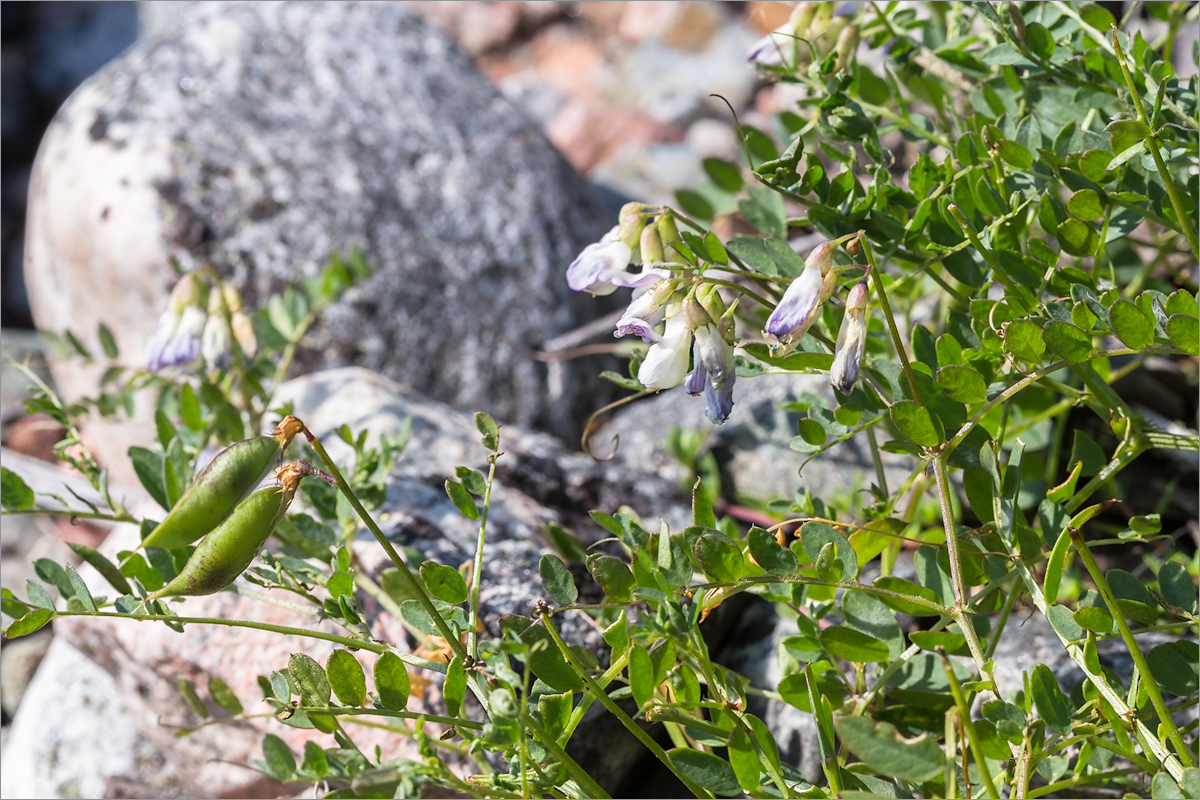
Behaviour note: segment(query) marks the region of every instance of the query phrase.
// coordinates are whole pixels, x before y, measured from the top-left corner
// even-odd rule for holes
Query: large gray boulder
[[[249,307],[263,302],[271,292],[316,272],[333,253],[361,248],[376,273],[325,313],[297,357],[296,372],[350,364],[368,367],[436,400],[490,411],[498,418],[575,437],[597,386],[598,362],[543,363],[531,355],[541,344],[605,309],[568,291],[562,272],[584,245],[597,239],[611,222],[586,185],[536,128],[475,70],[455,44],[397,3],[192,3],[172,29],[152,33],[86,82],[60,110],[42,142],[31,183],[26,270],[35,321],[44,330],[70,329],[98,352],[97,324],[107,323],[130,366],[139,363],[175,278],[171,258],[187,269],[208,265],[240,287]],[[71,399],[95,391],[100,370],[56,368],[58,387]]]

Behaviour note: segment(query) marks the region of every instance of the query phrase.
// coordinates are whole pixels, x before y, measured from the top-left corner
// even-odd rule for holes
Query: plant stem
[[[417,712],[403,711],[393,711],[384,709],[343,707],[332,706],[328,707],[317,707],[301,706],[295,710],[316,713],[332,716],[378,716],[408,719],[423,719],[427,721],[444,725],[481,731],[484,727],[483,723],[461,718],[453,718]]]
[[[863,253],[871,267],[870,271],[877,295],[883,308],[894,345],[914,398],[919,403],[923,402],[915,380],[912,368],[905,350],[882,282],[881,271],[866,237],[860,232],[859,240]]]
[[[943,648],[939,648],[947,678],[972,752],[974,754],[980,775],[990,798],[999,800],[1000,795],[995,786],[985,757],[980,749],[979,741],[971,715],[971,710],[969,705],[948,658],[945,653]],[[968,772],[964,762],[964,778]]]
[[[481,575],[483,567],[483,555],[491,493],[494,481],[496,468],[496,460],[499,456],[499,438],[497,437],[496,449],[489,455],[489,471],[480,515],[479,530],[473,564],[470,598],[470,614],[468,624],[468,638],[467,649],[473,659],[478,657],[478,614],[480,599]]]
[[[1145,138],[1146,145],[1154,161],[1159,174],[1162,178],[1182,233],[1187,241],[1194,257],[1200,260],[1200,244],[1190,216],[1161,155],[1159,139],[1152,131]],[[1132,98],[1139,120],[1149,127],[1151,122],[1146,113],[1139,93],[1137,89],[1117,36],[1117,30],[1114,24],[1111,30],[1113,48]]]
[[[1160,726],[1165,728],[1167,737],[1175,747],[1178,758],[1188,768],[1195,766],[1195,762],[1167,707],[1159,687],[1152,674],[1123,613],[1102,572],[1079,530],[1068,527],[1067,532],[1110,612],[1133,659],[1151,702],[1160,719]]]
[[[443,638],[456,654],[466,661],[468,654],[465,647],[453,633],[432,602],[421,582],[417,580],[406,562],[397,552],[375,522],[365,510],[345,480],[340,471],[316,436],[305,426],[304,431],[306,438],[333,476],[338,487],[367,527],[375,537],[407,583],[409,588],[431,617]]]
[[[0,516],[25,515],[37,515],[69,517],[73,521],[79,519],[89,519],[117,523],[123,522],[137,524],[138,520],[128,514],[107,514],[100,512],[85,512],[68,509],[29,509],[27,510],[9,510],[0,512]]]
[[[681,773],[658,743],[652,738],[617,705],[578,662],[553,624],[551,617],[545,615],[542,619],[545,628],[550,634],[563,656],[581,678],[588,690],[618,721],[648,749],[697,797],[712,798],[713,794],[697,784]]]
[[[365,650],[379,654],[391,651],[407,663],[415,667],[445,673],[446,665],[397,651],[385,644],[361,638],[344,636],[300,628],[246,620],[154,614],[144,614],[113,612],[87,612],[55,611],[55,617],[81,616],[129,619],[140,621],[157,621],[245,628],[327,641],[339,644],[351,650]]]
[[[882,461],[879,448],[873,427],[867,426],[866,428],[869,446],[875,468],[880,490],[885,497],[890,495],[885,470]]]
[[[951,608],[952,615],[966,641],[983,679],[991,683],[993,692],[999,697],[999,691],[996,686],[990,663],[985,656],[967,611],[969,599],[967,595],[962,570],[958,536],[954,523],[949,498],[949,484],[947,479],[944,454],[938,454],[931,459],[933,465],[940,506],[944,524],[952,588],[955,598],[955,607]]]
[[[1183,767],[1178,759],[1153,735],[1142,721],[1134,716],[1130,717],[1131,710],[1125,700],[1111,688],[1102,674],[1092,670],[1084,656],[1082,646],[1066,638],[1055,629],[1055,634],[1059,639],[1071,660],[1076,664],[1101,697],[1109,703],[1116,715],[1132,720],[1134,734],[1145,752],[1151,754],[1177,782],[1182,781]],[[1021,558],[1014,558],[1013,568],[1020,576],[1036,608],[1045,618],[1049,606],[1034,573],[1027,562]],[[1012,544],[1002,539],[1004,545],[1011,555],[1019,555],[1012,552]],[[1031,745],[1027,742],[1026,753]]]
[[[1037,302],[1025,287],[1015,284],[1007,273],[1000,265],[994,253],[983,245],[973,227],[956,204],[950,203],[947,208],[959,224],[964,234],[992,269],[994,275],[1004,283],[1006,288],[1024,307],[1027,313],[1031,313]]]
[[[583,792],[585,797],[592,798],[610,798],[611,796],[572,758],[565,751],[525,710],[522,706],[521,721],[535,736],[540,744],[560,763],[564,765],[573,776]]]

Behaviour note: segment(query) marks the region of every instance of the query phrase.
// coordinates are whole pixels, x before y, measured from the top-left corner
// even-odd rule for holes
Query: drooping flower
[[[207,319],[204,325],[201,337],[201,354],[209,371],[214,372],[227,366],[230,360],[231,331],[222,291],[215,290],[210,292]]]
[[[615,338],[635,334],[645,342],[659,342],[664,338],[653,329],[665,318],[668,302],[675,290],[670,280],[661,280],[646,290],[635,290],[633,299],[616,325]]]
[[[574,291],[586,291],[594,295],[605,295],[613,293],[627,272],[632,255],[631,247],[618,239],[618,227],[614,227],[597,242],[587,246],[571,264],[566,273],[568,285]]]
[[[802,273],[791,283],[764,326],[764,334],[775,349],[801,339],[819,316],[821,306],[828,298],[836,285],[837,272],[833,272],[832,261],[836,246],[835,242],[825,242],[813,250],[807,258]]]
[[[191,272],[181,278],[171,293],[166,310],[160,318],[155,332],[148,346],[148,370],[155,371],[166,367],[189,363],[200,355],[201,337],[207,316],[205,309],[207,286]]]
[[[719,333],[717,325],[710,321],[694,330],[693,371],[686,377],[685,390],[694,395],[704,391],[706,403],[706,414],[713,423],[724,423],[730,415],[733,404],[732,392],[736,375],[733,346]]]
[[[864,281],[855,285],[847,296],[845,312],[835,347],[834,358],[830,373],[831,384],[843,394],[849,394],[858,378],[866,340],[866,314],[869,296],[868,284]]]
[[[692,336],[685,314],[678,313],[666,319],[665,330],[661,340],[651,346],[638,372],[638,381],[647,388],[660,390],[673,387],[684,381],[688,371],[689,346]]]
[[[603,236],[599,242],[587,246],[571,264],[566,273],[568,284],[574,291],[586,291],[597,296],[609,295],[619,287],[644,288],[667,276],[664,270],[653,268],[641,252],[640,242],[647,227],[646,206],[632,202],[623,207],[619,224]],[[640,273],[629,272],[628,267],[635,263],[645,264]],[[658,242],[656,255],[661,261],[662,247]]]

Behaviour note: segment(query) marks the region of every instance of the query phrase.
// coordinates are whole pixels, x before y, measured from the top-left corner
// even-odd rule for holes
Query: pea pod
[[[299,420],[289,414],[277,427],[273,436],[257,437],[234,443],[217,454],[209,464],[200,472],[163,521],[142,541],[142,545],[169,548],[180,548],[191,544],[214,529],[253,491],[303,426]]]
[[[177,576],[162,588],[147,597],[151,600],[162,597],[207,595],[223,590],[245,571],[283,518],[293,498],[302,476],[307,473],[307,464],[298,463],[281,466],[276,472],[282,485],[260,489],[237,506],[231,514],[202,540]]]

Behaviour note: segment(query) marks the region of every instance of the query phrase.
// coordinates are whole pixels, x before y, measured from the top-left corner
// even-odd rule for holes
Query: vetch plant
[[[2,599],[11,638],[65,615],[103,615],[171,624],[248,626],[304,638],[318,633],[253,621],[178,616],[176,595],[226,587],[239,571],[263,596],[308,607],[346,629],[326,665],[298,652],[259,682],[278,723],[318,730],[301,758],[268,733],[257,768],[280,781],[312,781],[326,797],[411,797],[426,788],[487,797],[606,797],[610,788],[567,751],[599,705],[694,797],[1193,797],[1200,793],[1195,716],[1200,685],[1194,520],[1195,407],[1172,420],[1125,390],[1147,364],[1168,362],[1194,394],[1197,366],[1197,79],[1180,80],[1165,53],[1198,11],[1181,3],[1150,6],[1169,32],[1151,43],[1094,3],[865,3],[842,15],[826,2],[806,4],[750,53],[750,63],[801,98],[759,127],[735,121],[745,149],[742,162],[705,159],[706,182],[666,205],[626,204],[612,231],[563,268],[570,288],[601,296],[630,289],[629,304],[613,332],[633,344],[628,374],[605,373],[636,400],[659,390],[683,404],[702,394],[710,422],[737,421],[739,387],[803,372],[828,375],[829,383],[785,406],[799,415],[788,474],[857,437],[877,466],[863,493],[816,497],[798,476],[793,498],[729,496],[704,431],[673,431],[667,447],[703,477],[692,486],[692,524],[679,529],[619,508],[592,510],[593,536],[550,525],[539,572],[545,599],[482,630],[478,598],[490,572],[483,555],[503,430],[485,413],[475,417],[488,474],[461,467],[445,483],[446,495],[479,532],[469,569],[407,558],[374,521],[404,435],[368,449],[366,432],[339,431],[354,453],[354,469],[339,468],[313,433],[268,401],[301,336],[329,295],[289,290],[255,314],[258,352],[236,347],[214,373],[135,373],[159,391],[159,449],[130,452],[145,487],[170,514],[169,536],[123,509],[76,511],[143,523],[144,548],[112,562],[94,551],[80,552],[112,584],[116,598],[94,597],[70,566],[40,564],[40,580]],[[771,685],[759,685],[714,659],[704,634],[714,611],[741,594],[772,604],[784,626]],[[790,705],[815,723],[818,772],[805,774],[771,720],[770,703]],[[119,408],[112,398],[68,409],[44,386],[31,401],[69,426],[63,456],[101,488],[107,479],[79,445],[73,419],[87,407]],[[354,724],[366,721],[416,739],[422,760],[384,764],[354,744]],[[289,446],[281,430],[307,440],[314,465],[293,468],[322,479],[245,493]],[[360,591],[427,639],[416,654],[374,637],[362,612]],[[1026,635],[1022,628],[1049,632],[1037,648],[1062,658],[1020,673],[1000,660],[1000,645]],[[231,445],[239,468],[192,475],[202,445],[242,440],[284,417],[276,436]],[[392,564],[377,582],[358,571],[347,544],[364,525]],[[16,474],[3,471],[3,513],[32,513],[37,498]],[[587,615],[605,647],[593,654],[564,637],[563,619]],[[1135,480],[1161,471],[1161,453],[1185,454],[1154,493]],[[435,714],[411,701],[431,679],[443,685]],[[885,470],[881,452],[909,457],[904,480]],[[190,286],[175,315],[204,306]],[[373,693],[354,651],[372,654]],[[198,515],[190,498],[198,491],[219,501]],[[218,685],[211,695],[228,710],[243,706]],[[793,250],[795,232],[812,232],[816,245]],[[297,490],[316,516],[287,508]],[[354,276],[329,267],[338,287]],[[272,532],[283,550],[261,549]]]

